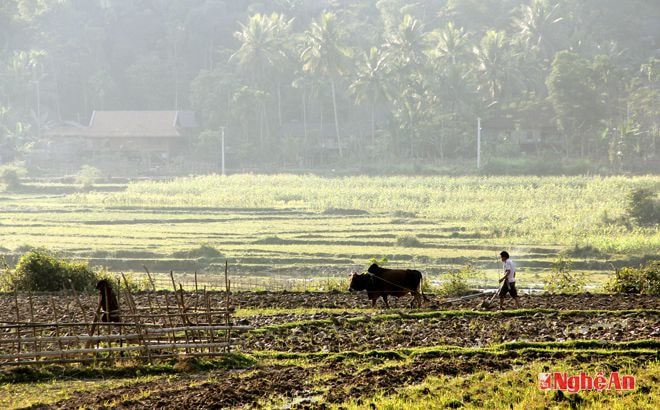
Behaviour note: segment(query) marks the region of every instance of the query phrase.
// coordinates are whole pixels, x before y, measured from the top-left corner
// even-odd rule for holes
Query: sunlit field
[[[386,258],[390,266],[416,267],[432,277],[469,265],[484,273],[473,281],[490,286],[500,267],[498,251],[507,249],[518,264],[523,287],[538,287],[560,257],[572,261],[572,270],[586,273],[592,287],[599,287],[616,266],[638,265],[640,260],[659,254],[660,238],[658,227],[637,227],[627,214],[628,194],[635,188],[660,186],[658,176],[624,177],[356,177],[326,178],[311,175],[237,175],[178,178],[168,181],[139,181],[114,189],[53,195],[38,193],[46,190],[34,185],[19,193],[4,193],[0,198],[0,251],[11,259],[29,247],[42,247],[116,271],[176,272],[184,276],[197,272],[200,278],[223,271],[226,259],[233,274],[252,277],[307,278],[341,277],[366,268],[372,258]],[[208,246],[218,251],[210,255],[203,252]]]
[[[0,195],[0,250],[9,264],[31,247],[43,247],[126,276],[131,283],[145,283],[147,269],[159,290],[172,289],[173,279],[187,291],[186,300],[209,290],[224,290],[225,262],[229,268],[235,324],[248,325],[253,329],[235,336],[231,354],[207,360],[184,356],[150,366],[134,362],[86,366],[56,366],[0,372],[0,406],[144,407],[226,408],[244,404],[262,408],[326,407],[331,408],[511,408],[591,407],[596,408],[657,408],[658,297],[650,295],[619,295],[599,292],[617,267],[638,265],[643,261],[657,258],[660,241],[658,226],[639,227],[629,214],[629,193],[640,187],[658,189],[659,177],[480,178],[476,177],[345,177],[235,175],[181,178],[168,181],[143,181],[114,186],[97,186],[92,191],[51,183],[26,183],[19,192]],[[422,269],[430,302],[422,310],[407,310],[407,300],[391,301],[393,309],[371,309],[365,295],[347,292],[347,273],[365,270],[373,258],[390,266]],[[507,249],[517,263],[522,309],[512,310],[483,307],[490,294],[462,299],[440,293],[451,271],[463,270],[471,287],[495,288],[501,267],[498,252]],[[539,390],[539,373],[595,374],[616,372],[637,378],[634,391],[583,391],[576,393]],[[570,261],[573,274],[584,275],[589,293],[566,295],[537,294],[560,261]],[[77,305],[94,306],[97,294],[65,295],[59,297],[74,323],[85,320]],[[27,317],[26,309],[49,313],[54,296],[29,296],[21,317]],[[0,294],[3,318],[19,317],[17,294]],[[147,307],[156,293],[142,290],[134,295],[137,306]],[[209,292],[215,297],[225,299],[224,292]]]

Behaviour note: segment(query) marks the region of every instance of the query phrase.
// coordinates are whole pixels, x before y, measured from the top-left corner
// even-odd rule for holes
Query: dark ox
[[[362,274],[354,273],[351,278],[351,282],[349,287],[349,291],[359,291],[366,290],[368,296],[374,308],[378,298],[382,297],[387,308],[389,308],[388,300],[388,296],[401,297],[410,293],[413,297],[411,303],[411,307],[420,307],[422,303],[422,297],[428,301],[421,288],[422,280],[422,273],[416,270],[390,269],[382,268],[374,263],[368,268],[368,273]]]
[[[109,281],[105,279],[103,279],[97,282],[96,288],[99,292],[99,301],[98,310],[102,313],[101,317],[101,321],[107,323],[121,322],[121,320],[118,299]]]

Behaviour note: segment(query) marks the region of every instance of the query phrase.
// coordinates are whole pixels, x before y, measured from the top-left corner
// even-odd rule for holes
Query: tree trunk
[[[415,150],[416,130],[416,120],[415,113],[410,105],[407,105],[408,114],[410,127],[410,158],[415,158]]]
[[[374,147],[375,145],[375,102],[372,102],[371,113],[371,142]]]
[[[259,109],[259,130],[260,142],[260,146],[263,146],[264,142],[264,113],[263,109]]]
[[[307,106],[306,89],[303,88],[302,102],[303,114],[303,127],[304,141],[306,145],[308,140],[307,119]]]
[[[279,82],[277,84],[277,89],[278,109],[278,116],[279,126],[281,130],[283,123],[282,117],[281,98],[281,86]]]
[[[443,160],[445,159],[444,151],[445,141],[444,143],[445,138],[444,133],[445,135],[444,123],[444,119],[443,117],[440,121],[440,136],[439,149],[440,159]]]
[[[307,117],[307,96],[306,89],[307,88],[303,87],[302,99],[303,119],[303,125],[304,145],[303,143],[304,149],[304,154],[303,159],[307,165],[312,163],[310,157],[310,152],[311,152],[308,140]]]
[[[268,116],[267,108],[265,99],[262,99],[262,106],[264,122],[265,134],[266,138],[270,139],[271,137],[270,130],[270,126]]]
[[[334,117],[336,136],[338,147],[339,157],[343,159],[343,151],[342,149],[338,121],[337,106],[336,101],[335,84],[334,79],[331,79],[331,83],[332,99],[333,105]]]

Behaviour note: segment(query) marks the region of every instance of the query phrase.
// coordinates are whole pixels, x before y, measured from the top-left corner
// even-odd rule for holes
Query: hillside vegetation
[[[192,152],[172,161],[218,164],[222,134],[226,136],[228,167],[244,169],[327,169],[349,166],[372,172],[410,171],[429,168],[429,163],[474,161],[478,118],[482,118],[484,170],[490,173],[535,173],[548,174],[658,170],[659,63],[657,26],[660,14],[655,0],[430,0],[418,2],[399,0],[357,1],[312,0],[300,1],[40,1],[8,0],[0,8],[0,42],[0,151],[5,160],[26,155],[45,130],[71,120],[86,125],[94,110],[195,110],[201,128],[191,141]]]

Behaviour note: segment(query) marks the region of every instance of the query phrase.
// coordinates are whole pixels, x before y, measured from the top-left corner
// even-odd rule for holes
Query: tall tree
[[[357,104],[367,102],[371,107],[371,142],[375,145],[375,124],[376,108],[378,103],[386,100],[389,96],[389,85],[387,79],[387,70],[386,59],[380,49],[373,47],[366,53],[362,53],[358,64],[356,68],[356,77],[349,87],[349,90],[354,97]]]
[[[233,35],[240,41],[240,48],[230,57],[230,61],[235,60],[240,70],[248,75],[248,80],[257,85],[266,93],[268,92],[268,85],[274,81],[277,95],[278,119],[280,127],[282,123],[280,88],[279,76],[283,67],[287,63],[289,56],[287,45],[287,40],[290,36],[292,20],[286,20],[282,14],[274,13],[270,15],[256,14],[251,16],[245,25],[241,24],[241,29]],[[267,127],[267,119],[266,102],[261,100],[262,114],[259,120]]]
[[[619,163],[620,167],[632,168],[639,165],[639,160],[646,161],[656,161],[659,154],[657,142],[660,136],[660,59],[650,58],[647,62],[641,65],[639,72],[639,77],[631,79],[626,86],[627,94],[624,98],[624,111],[623,116],[616,130],[613,130],[610,145],[610,161]]]
[[[451,149],[455,152],[459,149],[465,134],[466,122],[472,123],[475,113],[474,101],[475,91],[473,63],[472,45],[469,34],[461,27],[457,27],[450,21],[443,27],[432,32],[433,38],[436,42],[435,46],[431,53],[436,81],[434,83],[434,90],[439,99],[436,107],[439,131],[438,151],[441,158],[445,158],[446,153]]]
[[[461,27],[457,27],[450,20],[444,27],[433,32],[433,37],[436,42],[434,51],[434,55],[438,62],[444,64],[455,64],[464,62],[470,53],[471,45],[468,33]]]
[[[343,155],[337,110],[336,85],[338,77],[346,71],[346,61],[350,54],[350,50],[343,45],[343,35],[338,27],[336,15],[330,12],[324,12],[317,20],[313,21],[306,33],[306,45],[301,54],[304,70],[329,79],[331,88],[335,130],[339,156],[343,159]]]
[[[499,103],[500,106],[508,100],[515,96],[517,90],[522,86],[523,82],[518,69],[517,60],[518,56],[512,48],[506,33],[502,31],[498,31],[488,30],[480,41],[473,49],[477,62],[477,71],[479,79],[479,89],[484,97],[487,104],[492,104]]]
[[[430,43],[430,37],[421,21],[416,19],[407,13],[403,17],[397,29],[387,35],[384,47],[385,51],[390,59],[390,63],[395,66],[399,75],[415,75],[425,68],[427,61],[427,53]]]
[[[405,13],[396,29],[386,34],[383,48],[390,68],[393,85],[392,100],[394,111],[394,118],[398,123],[398,128],[408,139],[410,156],[415,156],[417,152],[416,144],[423,133],[422,130],[430,125],[422,120],[429,111],[429,95],[428,79],[430,71],[428,53],[430,46],[430,37],[421,21]]]
[[[594,132],[600,118],[602,109],[596,88],[593,82],[594,77],[588,61],[576,54],[566,51],[561,51],[555,56],[550,74],[547,79],[547,84],[550,100],[556,113],[558,125],[565,135],[565,149],[567,153],[572,152],[575,147],[583,158],[584,156],[590,134]]]
[[[45,70],[46,50],[33,50],[26,51],[14,51],[11,56],[4,75],[9,79],[8,86],[5,92],[9,108],[18,115],[17,122],[31,122],[38,136],[49,117],[43,101],[52,100],[52,87],[50,87],[51,95],[46,99],[44,83],[47,77]]]
[[[557,48],[560,34],[561,35],[558,25],[564,20],[560,3],[550,4],[548,0],[533,0],[528,4],[522,4],[516,10],[512,21],[514,29],[520,38],[522,43],[528,53],[538,54],[541,58],[547,61],[553,56]]]

